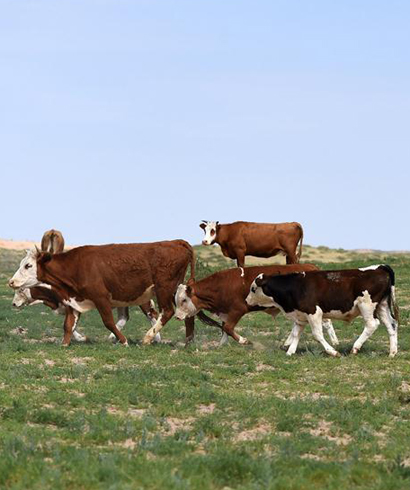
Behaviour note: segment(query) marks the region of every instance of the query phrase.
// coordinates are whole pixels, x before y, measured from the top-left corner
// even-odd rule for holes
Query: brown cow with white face
[[[180,284],[175,296],[176,310],[175,315],[177,319],[182,320],[198,315],[201,320],[201,310],[203,309],[217,315],[223,322],[222,328],[224,333],[221,339],[221,344],[228,340],[227,334],[241,344],[249,343],[247,339],[237,334],[234,329],[238,322],[245,314],[255,311],[263,311],[276,317],[280,309],[274,308],[253,307],[247,304],[246,299],[253,281],[260,273],[281,275],[297,272],[319,270],[314,264],[295,264],[293,265],[275,265],[250,267],[243,269],[234,268],[217,272],[197,282],[189,280],[187,285]],[[334,332],[331,322],[325,322],[324,325],[328,332],[333,344],[337,344],[338,340]],[[293,339],[292,333],[284,344],[289,345]],[[205,317],[205,324],[210,320]],[[217,326],[216,322],[212,325]]]
[[[51,230],[45,232],[42,238],[41,243],[41,251],[48,252],[52,254],[56,253],[60,253],[64,251],[64,247],[65,243],[61,232],[52,228]]]
[[[149,243],[90,246],[78,247],[64,253],[53,255],[33,250],[23,259],[18,270],[9,281],[9,286],[15,289],[33,287],[43,283],[50,285],[62,300],[63,304],[80,313],[97,308],[105,325],[123,345],[128,345],[127,340],[116,326],[112,314],[112,308],[143,304],[151,300],[153,296],[157,298],[160,314],[155,324],[147,333],[144,339],[145,344],[151,343],[155,336],[174,314],[173,297],[179,284],[183,282],[188,265],[191,265],[191,277],[194,277],[194,253],[192,247],[182,240]],[[66,322],[63,345],[69,345],[73,326]],[[186,336],[188,341],[193,335],[194,327],[194,318],[186,323]]]
[[[269,258],[283,252],[286,256],[286,264],[293,264],[298,263],[302,253],[303,231],[302,227],[298,222],[273,224],[265,223],[257,223],[240,221],[229,224],[221,224],[217,221],[203,221],[199,226],[204,230],[205,236],[202,242],[205,245],[219,244],[224,256],[236,260],[238,267],[244,267],[245,260],[245,256],[249,255],[257,257]],[[298,243],[300,249],[297,251]]]

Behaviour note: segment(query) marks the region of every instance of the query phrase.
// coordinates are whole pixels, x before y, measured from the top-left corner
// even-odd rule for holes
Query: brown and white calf
[[[45,232],[42,238],[41,243],[41,250],[44,252],[48,252],[52,254],[55,253],[60,253],[64,251],[64,246],[65,242],[61,232],[57,230],[52,229]]]
[[[205,245],[219,244],[224,256],[236,260],[238,267],[244,267],[245,261],[245,256],[249,255],[257,257],[269,258],[280,253],[286,254],[286,264],[293,264],[298,263],[302,252],[303,230],[301,225],[297,222],[272,224],[258,223],[240,221],[228,224],[221,224],[217,221],[203,221],[199,226],[204,230],[205,236],[202,242]],[[299,243],[299,251],[296,250]]]
[[[71,316],[74,316],[74,323],[72,327],[72,332],[75,340],[82,342],[87,340],[86,336],[81,335],[77,330],[80,313],[63,304],[61,299],[52,288],[41,286],[16,290],[13,299],[12,305],[16,308],[22,308],[26,306],[33,306],[39,304],[43,304],[49,307],[56,313],[68,317],[66,321],[70,321]],[[153,326],[158,316],[152,300],[149,302],[139,307]],[[117,307],[117,320],[116,325],[119,330],[122,330],[129,319],[129,311],[128,307]],[[159,332],[155,338],[158,343],[161,339]],[[114,340],[115,336],[111,333],[109,338]]]
[[[314,338],[321,343],[327,353],[333,356],[339,356],[338,352],[326,342],[323,336],[322,325],[322,319],[336,319],[350,322],[358,316],[362,316],[365,323],[364,331],[355,342],[353,346],[352,353],[357,354],[366,340],[373,334],[381,320],[385,325],[389,334],[390,344],[390,356],[395,357],[397,350],[398,310],[395,300],[395,278],[393,270],[388,265],[378,265],[358,269],[326,271],[315,271],[296,273],[285,276],[277,276],[261,274],[253,281],[246,302],[251,306],[275,307],[280,309],[284,314],[296,324],[297,328],[293,339],[286,354],[291,355],[296,351],[300,334],[309,322]]]
[[[217,315],[223,322],[221,344],[226,342],[229,335],[242,344],[249,343],[247,339],[235,333],[235,327],[239,321],[245,314],[255,311],[265,311],[275,317],[280,311],[274,307],[265,308],[258,306],[250,306],[245,302],[251,285],[255,278],[261,273],[270,274],[287,274],[297,271],[305,271],[318,270],[314,264],[295,264],[293,265],[276,265],[251,267],[243,269],[236,268],[220,271],[197,282],[189,281],[187,285],[180,285],[175,296],[176,308],[175,317],[181,321],[196,315],[202,320],[200,310],[206,310]],[[333,343],[339,343],[330,322],[324,322]],[[292,333],[284,344],[288,345],[293,338]]]
[[[54,255],[33,250],[28,252],[26,257],[21,262],[19,269],[9,281],[9,286],[15,289],[34,287],[42,283],[50,285],[62,300],[63,304],[80,313],[96,308],[106,326],[122,344],[127,345],[127,340],[117,327],[113,319],[112,308],[144,304],[156,296],[160,312],[158,319],[144,337],[144,344],[151,343],[155,336],[174,314],[173,298],[179,284],[183,282],[188,266],[191,265],[191,277],[194,277],[194,253],[192,247],[182,240],[135,244],[121,244],[77,247],[67,252]],[[194,318],[185,320],[187,341],[194,335]],[[66,322],[63,345],[69,345],[72,331],[72,324]]]

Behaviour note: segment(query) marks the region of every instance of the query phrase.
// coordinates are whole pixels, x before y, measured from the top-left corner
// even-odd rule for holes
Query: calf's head
[[[249,293],[246,299],[247,304],[251,306],[256,306],[269,307],[276,306],[272,298],[264,294],[263,288],[267,281],[263,273],[258,275],[251,285]]]
[[[29,305],[33,300],[30,293],[30,288],[25,288],[27,289],[19,289],[15,292],[12,303],[13,307],[20,308]]]
[[[19,268],[12,277],[9,281],[9,286],[14,289],[19,289],[32,287],[37,285],[39,282],[37,278],[37,258],[38,252],[36,249],[28,250],[26,255],[21,262]]]
[[[217,237],[217,233],[220,226],[218,221],[205,221],[203,220],[201,224],[199,226],[204,230],[205,236],[203,241],[202,242],[203,245],[211,245],[216,242],[215,241]]]
[[[180,284],[175,294],[175,301],[176,305],[175,316],[178,320],[183,320],[190,317],[194,316],[199,311],[193,302],[195,301],[194,297],[195,295],[193,289],[190,285],[186,285]]]

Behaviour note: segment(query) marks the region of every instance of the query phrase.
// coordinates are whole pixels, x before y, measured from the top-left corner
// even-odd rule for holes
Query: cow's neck
[[[50,261],[43,264],[37,264],[37,276],[40,282],[43,282],[54,287],[59,294],[63,294],[63,300],[67,289],[69,296],[75,296],[76,289],[76,285],[71,276],[66,273],[66,268],[64,262],[64,254],[53,255]]]

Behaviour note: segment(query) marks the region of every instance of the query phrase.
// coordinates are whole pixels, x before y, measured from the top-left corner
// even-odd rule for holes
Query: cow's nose
[[[14,280],[12,279],[10,279],[8,283],[9,287],[13,288],[14,286]]]
[[[12,305],[13,307],[17,307],[17,304],[13,302]]]
[[[203,240],[202,243],[204,245],[208,245],[208,242],[205,240]]]

